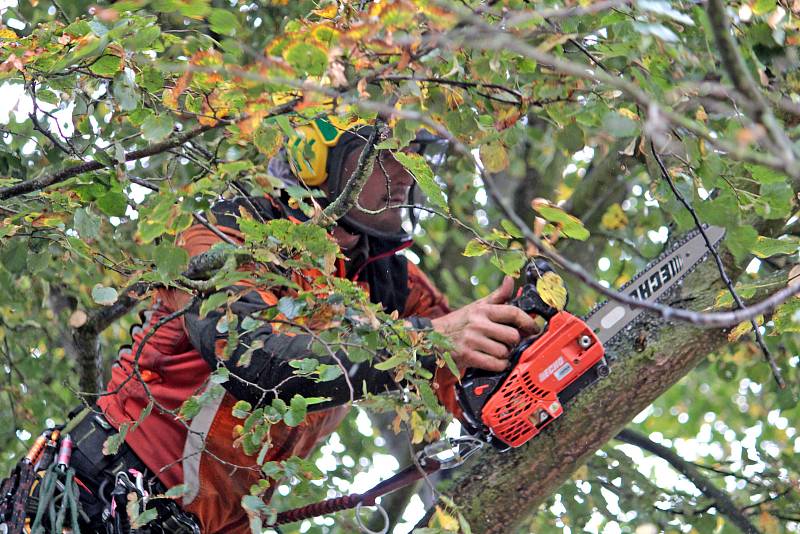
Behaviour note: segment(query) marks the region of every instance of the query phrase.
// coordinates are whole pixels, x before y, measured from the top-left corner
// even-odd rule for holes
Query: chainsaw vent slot
[[[537,386],[536,383],[531,375],[527,373],[523,373],[525,374],[521,374],[521,379],[523,383],[530,393],[535,396],[542,399],[546,396],[546,392]]]

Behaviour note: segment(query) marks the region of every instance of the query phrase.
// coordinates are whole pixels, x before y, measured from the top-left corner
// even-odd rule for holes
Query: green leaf
[[[113,87],[112,93],[119,107],[124,111],[130,111],[137,108],[139,101],[133,74],[126,71],[120,71],[114,78],[112,87]]]
[[[189,420],[196,416],[199,412],[201,408],[201,404],[196,396],[193,396],[184,401],[180,408],[179,412],[181,417],[185,420]]]
[[[86,208],[78,208],[73,215],[73,220],[74,228],[83,239],[97,239],[100,235],[100,228],[101,222],[100,218],[94,215]]]
[[[302,42],[297,42],[287,47],[283,52],[283,56],[290,65],[300,71],[313,76],[320,76],[324,74],[327,67],[328,61],[326,52],[320,48],[311,44]]]
[[[223,384],[229,381],[230,377],[230,371],[225,367],[219,367],[215,372],[210,375],[210,379],[213,384]]]
[[[118,298],[118,292],[113,288],[103,286],[99,284],[94,286],[91,293],[94,301],[98,304],[106,306],[114,304]]]
[[[252,410],[252,406],[248,401],[238,400],[234,405],[232,409],[232,414],[235,418],[242,419],[247,418]]]
[[[510,235],[514,238],[519,239],[523,237],[523,234],[519,228],[515,224],[510,221],[506,219],[502,219],[501,224],[502,228]]]
[[[505,274],[512,276],[517,276],[527,260],[525,256],[521,251],[508,251],[494,256],[490,261]]]
[[[161,243],[154,251],[153,258],[158,270],[163,276],[164,281],[176,278],[187,267],[189,259],[189,254],[185,249],[171,245],[167,243]]]
[[[305,307],[303,302],[288,296],[285,296],[280,298],[277,305],[278,310],[289,320],[291,320],[299,316]]]
[[[112,435],[105,440],[102,447],[102,453],[105,455],[114,455],[118,452],[119,448],[124,442],[124,440],[128,432],[130,425],[129,423],[122,423],[119,428],[117,433]]]
[[[703,222],[714,225],[727,227],[731,226],[740,227],[737,223],[739,209],[738,202],[732,191],[725,189],[717,197],[703,201],[696,197],[693,204]]]
[[[259,125],[254,136],[254,144],[259,151],[267,157],[271,157],[275,155],[281,147],[283,143],[283,135],[280,127],[274,124],[265,123]]]
[[[146,140],[152,142],[157,142],[162,140],[169,136],[172,133],[174,125],[174,121],[171,115],[168,114],[152,115],[146,119],[141,127],[142,137]]]
[[[585,144],[584,132],[575,122],[571,122],[556,134],[556,142],[570,154],[578,151],[584,148]]]
[[[123,68],[123,62],[121,57],[110,54],[106,54],[90,65],[89,70],[96,75],[106,77],[112,77]]]
[[[762,184],[781,183],[786,181],[786,175],[768,167],[752,164],[745,164],[745,168],[749,171],[753,179]]]
[[[449,210],[446,199],[440,187],[435,181],[433,172],[424,157],[418,154],[410,153],[396,152],[394,155],[395,159],[405,167],[414,177],[417,183],[430,202],[448,214]]]
[[[755,243],[751,248],[751,252],[760,258],[768,258],[775,255],[782,254],[795,254],[800,246],[800,242],[797,238],[785,239],[775,239],[762,236],[758,236]]]
[[[725,244],[734,256],[737,262],[743,261],[746,256],[750,254],[755,244],[758,237],[758,232],[751,226],[739,226],[735,228],[727,230],[725,238]]]
[[[376,369],[382,371],[386,371],[391,369],[401,364],[408,362],[408,355],[404,354],[398,354],[391,357],[384,361],[378,363],[373,366]]]
[[[125,216],[128,205],[128,198],[120,191],[111,190],[96,200],[97,207],[107,215],[121,217]]]
[[[152,93],[158,93],[164,88],[164,76],[162,72],[150,66],[145,66],[137,76],[137,81],[142,88]],[[141,124],[146,118],[134,124]]]
[[[295,427],[302,423],[306,416],[308,401],[303,397],[296,394],[291,400],[289,409],[284,416],[284,421],[287,426]]]
[[[468,242],[463,253],[464,256],[469,257],[476,257],[481,256],[485,254],[489,251],[489,247],[485,244],[481,242],[476,239],[472,239],[472,240]]]
[[[603,118],[603,131],[611,136],[620,138],[627,137],[631,137],[635,135],[639,132],[639,123],[615,111],[609,111]]]
[[[131,517],[131,529],[140,529],[147,525],[150,522],[156,519],[158,515],[158,510],[154,507],[152,508],[147,508],[137,515]]]
[[[775,311],[772,319],[775,323],[775,330],[782,333],[793,332],[800,332],[800,298],[794,297],[779,306]]]
[[[157,11],[168,13],[177,12],[186,17],[193,18],[201,18],[207,16],[210,10],[210,0],[156,0],[151,3],[151,7]]]
[[[337,365],[321,364],[317,370],[319,374],[318,382],[325,382],[334,380],[342,375],[342,369]]]
[[[241,26],[238,19],[234,13],[227,9],[213,9],[208,19],[212,30],[217,33],[225,35],[232,35],[241,30]]]
[[[318,367],[320,362],[315,358],[303,358],[301,359],[295,359],[289,361],[289,365],[297,370],[297,374],[310,374],[314,372]]]
[[[188,492],[189,488],[188,484],[180,484],[170,488],[165,492],[165,496],[169,498],[176,498],[182,496]]]
[[[760,190],[762,204],[756,204],[756,213],[767,219],[781,219],[789,216],[792,210],[792,202],[794,195],[792,188],[787,182],[778,182],[776,183],[766,183],[761,185]]]
[[[2,251],[2,266],[13,274],[17,274],[23,271],[27,264],[27,256],[28,250],[27,241],[22,239],[11,239]]]
[[[590,235],[589,231],[585,228],[580,220],[564,211],[560,208],[550,205],[538,205],[535,209],[543,218],[550,222],[560,226],[561,232],[567,237],[578,240],[585,241]]]
[[[161,36],[161,29],[155,25],[151,25],[136,31],[130,38],[126,39],[124,43],[126,48],[135,51],[141,51],[146,49],[156,41]]]
[[[506,169],[509,164],[509,157],[508,152],[504,144],[500,140],[495,140],[481,145],[479,149],[480,158],[486,171],[490,173],[497,173]]]

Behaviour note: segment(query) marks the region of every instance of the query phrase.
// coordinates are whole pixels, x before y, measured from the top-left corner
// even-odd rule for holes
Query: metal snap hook
[[[355,518],[360,530],[364,534],[387,534],[389,527],[389,519],[388,514],[385,510],[379,503],[375,503],[374,506],[380,514],[384,522],[384,524],[381,530],[377,531],[370,530],[363,522],[361,516],[361,510],[364,502],[359,502],[355,508]]]

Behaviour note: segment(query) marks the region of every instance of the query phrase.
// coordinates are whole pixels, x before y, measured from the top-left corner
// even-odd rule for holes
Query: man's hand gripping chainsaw
[[[469,432],[502,450],[520,446],[532,438],[563,413],[563,404],[587,385],[609,374],[602,344],[589,326],[581,319],[565,311],[560,311],[546,304],[537,291],[536,281],[545,273],[554,269],[543,259],[533,259],[525,268],[525,282],[511,303],[527,313],[544,318],[547,324],[541,334],[523,341],[510,352],[508,370],[498,373],[475,369],[468,369],[457,389],[457,397],[464,414],[464,425]]]

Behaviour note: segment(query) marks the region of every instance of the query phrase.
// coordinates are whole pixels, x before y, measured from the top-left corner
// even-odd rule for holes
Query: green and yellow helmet
[[[345,133],[369,125],[364,119],[343,120],[335,116],[313,119],[310,123],[296,127],[294,135],[289,138],[287,144],[287,159],[296,177],[308,186],[315,187],[325,183],[329,175],[329,157],[332,148],[337,146]]]
[[[308,123],[295,127],[294,132],[287,140],[286,157],[294,177],[309,187],[319,187],[324,185],[327,192],[328,201],[335,199],[341,192],[347,181],[347,177],[341,176],[345,159],[350,152],[362,148],[374,130],[374,126],[366,120],[358,118],[344,119],[334,116],[315,118]],[[358,223],[346,214],[338,222],[353,231],[382,239],[395,240],[406,240],[411,238],[408,232],[388,234]],[[411,144],[411,149],[421,154],[432,144],[441,144],[443,140],[421,129]],[[409,209],[408,218],[413,228],[416,218],[413,210]]]

